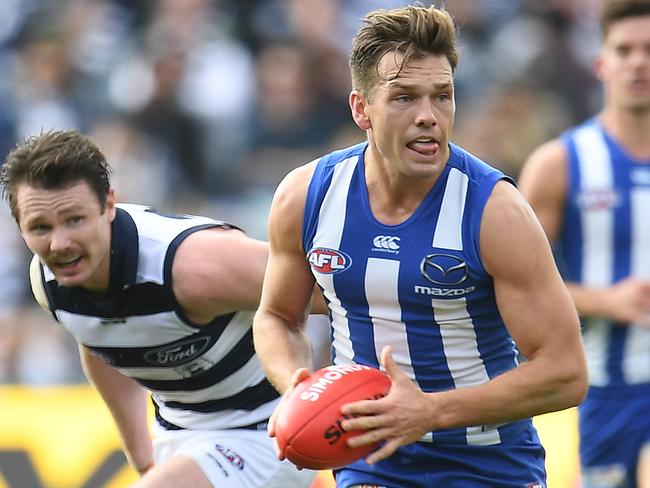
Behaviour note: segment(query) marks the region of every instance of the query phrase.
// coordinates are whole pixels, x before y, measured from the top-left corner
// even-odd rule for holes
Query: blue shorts
[[[579,409],[580,455],[583,487],[636,488],[636,472],[639,454],[642,448],[650,443],[650,385],[639,385],[620,389],[606,388],[592,388]]]
[[[334,472],[338,488],[347,488],[359,484],[373,484],[388,488],[489,488],[546,488],[545,453],[534,428],[530,426],[497,445],[480,446],[466,445],[445,445],[421,442],[403,446],[392,456],[371,466],[361,460]]]

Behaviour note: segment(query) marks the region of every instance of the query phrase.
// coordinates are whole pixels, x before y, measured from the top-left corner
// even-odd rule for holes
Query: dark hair
[[[600,26],[603,37],[606,37],[612,24],[625,18],[650,15],[650,0],[603,0],[600,16]]]
[[[445,55],[449,61],[454,72],[460,58],[455,45],[455,28],[453,19],[445,10],[434,7],[409,6],[390,10],[381,9],[367,14],[359,31],[354,39],[350,59],[350,65],[353,87],[367,95],[375,84],[378,77],[377,65],[386,52],[400,52],[404,54],[401,67],[405,66],[410,59],[422,57],[428,54]]]
[[[9,152],[0,170],[0,183],[3,187],[3,195],[8,201],[12,215],[18,223],[17,192],[18,186],[24,183],[34,187],[45,189],[58,189],[67,187],[83,181],[87,183],[96,195],[103,209],[106,204],[107,195],[110,189],[110,179],[111,169],[100,149],[87,137],[76,131],[49,131],[25,139]]]

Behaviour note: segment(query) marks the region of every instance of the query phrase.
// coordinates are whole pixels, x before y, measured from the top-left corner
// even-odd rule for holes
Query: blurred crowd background
[[[2,159],[18,140],[51,129],[78,129],[92,136],[103,149],[114,169],[114,183],[120,201],[148,204],[164,211],[206,214],[238,225],[255,237],[264,238],[268,209],[275,186],[289,170],[330,150],[361,141],[366,136],[352,123],[347,101],[350,85],[347,60],[351,39],[367,11],[412,3],[398,0],[2,0],[0,7],[0,148]],[[516,178],[525,157],[537,145],[599,110],[600,88],[591,68],[599,43],[596,0],[446,0],[445,5],[459,24],[461,60],[456,78],[457,112],[454,141]],[[18,234],[4,202],[0,207],[0,383],[39,385],[84,382],[73,340],[33,303],[28,286],[28,252]]]

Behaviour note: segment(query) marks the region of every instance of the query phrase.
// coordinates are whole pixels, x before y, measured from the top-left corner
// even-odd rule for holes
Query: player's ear
[[[603,60],[602,55],[598,55],[593,59],[592,64],[592,68],[594,72],[598,79],[602,81],[603,77]]]
[[[367,130],[371,128],[371,124],[367,112],[368,101],[365,95],[358,90],[352,90],[349,96],[349,103],[353,119],[359,128],[363,130]]]
[[[115,191],[111,188],[108,192],[106,196],[106,211],[108,212],[108,216],[110,223],[114,220],[116,213],[116,208],[115,206],[116,202]]]

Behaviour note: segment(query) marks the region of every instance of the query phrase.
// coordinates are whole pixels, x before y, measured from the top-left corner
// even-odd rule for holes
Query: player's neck
[[[600,114],[599,119],[607,132],[625,148],[625,150],[635,158],[641,160],[650,160],[650,139],[647,134],[650,134],[650,110],[643,112],[638,112],[610,109],[606,109]]]
[[[367,164],[365,170],[365,178],[371,210],[375,218],[386,225],[397,225],[407,220],[415,212],[435,183],[438,178],[414,178],[400,177],[390,173],[392,169],[376,164]]]

